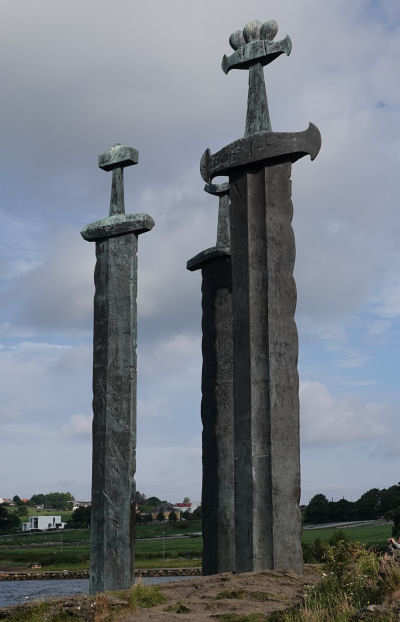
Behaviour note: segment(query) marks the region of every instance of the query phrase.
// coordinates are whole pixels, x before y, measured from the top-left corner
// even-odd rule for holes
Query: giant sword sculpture
[[[292,227],[291,164],[307,154],[314,160],[320,150],[321,140],[319,130],[312,124],[302,133],[273,133],[269,115],[263,68],[282,54],[290,54],[292,46],[290,38],[274,41],[278,28],[276,21],[265,22],[253,21],[229,37],[234,53],[222,60],[222,69],[226,73],[233,69],[249,69],[249,89],[245,136],[213,154],[207,149],[201,160],[201,174],[208,185],[218,175],[229,175],[230,217],[230,243],[232,274],[233,394],[234,568],[238,572],[283,569],[302,572],[303,565],[301,543],[299,429],[298,374],[297,370],[298,340],[294,316],[296,304],[296,287],[293,277],[295,246]]]
[[[202,401],[201,410],[203,427],[202,440],[203,468],[202,503],[203,559],[203,574],[212,574],[234,570],[234,518],[233,443],[233,396],[232,373],[233,355],[232,332],[232,285],[230,252],[229,191],[229,184],[206,184],[205,191],[219,197],[218,225],[216,245],[201,252],[187,262],[187,269],[193,271],[202,269],[202,351],[203,357],[202,380]]]
[[[85,240],[96,243],[96,253],[94,313],[93,368],[93,427],[91,545],[90,593],[130,588],[134,581],[136,436],[136,390],[137,374],[136,367],[137,321],[137,254],[139,234],[150,231],[154,225],[153,219],[147,214],[125,214],[123,179],[123,168],[138,163],[138,153],[135,149],[117,144],[99,157],[98,166],[105,171],[112,171],[112,185],[109,216],[86,227],[80,234]]]

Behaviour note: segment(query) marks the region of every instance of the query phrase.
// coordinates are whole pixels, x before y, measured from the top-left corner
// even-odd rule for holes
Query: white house
[[[54,529],[64,529],[66,523],[62,522],[61,516],[31,516],[28,521],[22,524],[22,531],[40,530],[42,531]]]

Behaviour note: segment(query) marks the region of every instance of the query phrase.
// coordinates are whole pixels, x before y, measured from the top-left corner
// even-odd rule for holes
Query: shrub
[[[159,586],[145,585],[138,583],[132,589],[129,596],[129,606],[132,608],[140,607],[144,608],[148,608],[164,603],[167,599],[165,595],[161,592]]]

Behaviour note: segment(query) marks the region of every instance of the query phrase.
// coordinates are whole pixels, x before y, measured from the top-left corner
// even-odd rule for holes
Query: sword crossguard
[[[210,187],[213,178],[222,175],[230,175],[233,170],[254,168],[283,161],[294,162],[308,154],[313,161],[317,156],[321,147],[321,135],[319,130],[314,124],[310,123],[308,128],[302,132],[259,132],[235,141],[212,155],[209,149],[204,152],[200,162],[200,172],[203,179]]]

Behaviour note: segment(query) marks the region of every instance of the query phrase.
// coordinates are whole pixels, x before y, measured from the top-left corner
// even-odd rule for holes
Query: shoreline
[[[72,579],[89,579],[89,570],[64,570],[62,571],[46,571],[38,572],[33,571],[15,572],[11,571],[5,572],[0,571],[0,582],[5,581],[16,581],[39,580],[63,579],[67,580]],[[202,571],[201,567],[190,567],[188,568],[161,568],[141,569],[139,568],[135,570],[135,577],[152,577],[185,576],[202,576]]]

